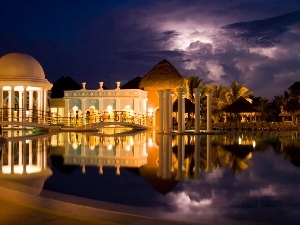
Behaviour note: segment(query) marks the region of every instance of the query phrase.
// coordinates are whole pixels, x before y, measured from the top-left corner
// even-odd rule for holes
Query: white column
[[[23,120],[23,108],[22,110],[23,106],[23,94],[24,90],[19,90],[19,98],[18,96],[19,100],[18,102],[19,112],[19,116],[18,114],[19,118],[19,122],[22,122]]]
[[[1,85],[0,90],[0,107],[2,111],[3,105],[3,88]]]
[[[27,114],[26,116],[27,106],[27,92],[26,88],[28,87],[24,87],[23,96],[23,107],[22,105],[23,111],[23,116],[22,114],[23,121],[26,121],[26,118]]]
[[[3,118],[3,88],[4,87],[0,86],[0,113],[1,117],[0,119],[2,122]]]
[[[172,132],[173,126],[173,120],[172,115],[173,109],[172,98],[173,94],[171,90],[169,97],[169,102],[168,100],[169,108],[168,106],[169,110],[168,112],[169,116],[169,131]]]
[[[164,94],[163,90],[158,90],[157,93],[159,97],[159,121],[160,119],[159,124],[159,128],[158,132],[161,133],[165,132],[164,131]]]
[[[14,109],[15,105],[14,103],[15,95],[14,86],[11,87],[11,92],[9,93],[11,93],[9,101],[10,103],[10,108],[9,106],[10,110],[9,108],[10,111],[9,116],[10,114],[9,118],[10,117],[9,121],[13,121],[14,119],[13,120],[14,114]]]
[[[120,111],[121,110],[120,107],[120,99],[116,98],[116,111]]]
[[[37,120],[39,124],[40,123],[42,119],[42,106],[43,104],[42,99],[43,101],[42,96],[42,90],[39,90],[38,93],[38,116]]]
[[[211,113],[212,115],[211,100],[212,96],[211,93],[208,93],[206,94],[207,98],[207,132],[211,132],[212,130],[212,126]]]
[[[69,127],[70,123],[70,117],[69,119],[70,113],[69,115],[70,107],[70,100],[69,99],[65,99],[65,108],[64,115],[63,115],[66,119],[67,117],[67,124]]]
[[[185,106],[184,96],[184,92],[183,88],[177,88],[176,91],[177,91],[178,99],[178,114],[177,118],[178,122],[178,133],[183,133],[185,130],[184,113],[185,109],[184,104]]]
[[[33,97],[33,91],[31,90],[29,90],[29,109],[28,107],[29,113],[29,122],[32,122],[33,110],[33,100],[34,102]]]
[[[46,123],[47,109],[47,102],[48,92],[45,88],[43,91],[43,123]]]
[[[200,103],[201,89],[199,88],[194,88],[195,102],[195,128],[194,132],[197,133],[201,132],[200,131]]]
[[[82,112],[82,119],[83,125],[86,125],[86,109],[87,111],[86,106],[86,99],[82,99],[81,101],[81,105],[82,109],[81,108]]]
[[[164,113],[164,132],[167,133],[171,133],[171,129],[169,129],[173,126],[170,126],[170,118],[172,109],[170,109],[170,103],[169,103],[170,101],[171,89],[164,89],[164,102],[165,100],[164,108],[165,106]]]

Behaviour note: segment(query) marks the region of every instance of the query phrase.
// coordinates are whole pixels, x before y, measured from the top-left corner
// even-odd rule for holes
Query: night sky
[[[122,81],[121,85],[138,76],[143,76],[156,64],[165,58],[174,65],[183,76],[198,76],[207,84],[220,84],[229,86],[232,80],[244,85],[254,92],[254,96],[266,97],[270,99],[275,95],[280,95],[296,81],[300,81],[300,0],[253,0],[249,1],[235,0],[230,1],[212,0],[190,0],[160,1],[125,0],[113,1],[87,0],[81,1],[63,0],[1,0],[0,5],[0,56],[13,52],[27,53],[40,62],[45,72],[47,79],[52,83],[62,76],[72,76],[78,83],[87,82],[87,89],[95,89],[99,87],[98,82],[103,80],[108,88],[115,88],[115,81]]]

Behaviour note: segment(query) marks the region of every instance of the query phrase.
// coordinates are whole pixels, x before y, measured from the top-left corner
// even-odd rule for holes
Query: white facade
[[[113,90],[103,90],[103,82],[99,82],[100,86],[98,90],[89,90],[85,89],[85,83],[83,83],[83,89],[79,90],[64,91],[65,108],[64,115],[59,115],[61,116],[69,118],[71,123],[74,122],[78,124],[94,123],[99,122],[107,121],[112,122],[121,122],[126,120],[131,117],[138,116],[147,116],[147,92],[139,89],[120,89],[120,82],[117,82],[117,88]]]

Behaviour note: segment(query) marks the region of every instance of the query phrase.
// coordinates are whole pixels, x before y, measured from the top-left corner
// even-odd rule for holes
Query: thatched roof
[[[230,105],[226,106],[224,109],[225,112],[235,113],[252,112],[257,112],[256,108],[248,101],[242,97],[240,97]]]
[[[139,89],[139,85],[142,78],[141,77],[137,77],[129,81],[125,84],[121,86],[121,89]]]
[[[182,84],[183,77],[178,71],[170,62],[166,60],[162,60],[151,69],[142,79],[140,84],[140,88],[142,89],[146,87],[150,87],[165,88],[173,88],[181,86]]]

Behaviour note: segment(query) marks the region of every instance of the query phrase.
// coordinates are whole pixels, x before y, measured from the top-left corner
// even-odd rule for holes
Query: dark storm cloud
[[[32,55],[41,63],[49,80],[53,82],[62,75],[68,75],[73,77],[79,82],[87,81],[87,88],[98,88],[94,84],[100,81],[113,84],[117,80],[124,82],[147,73],[155,64],[164,59],[169,60],[184,76],[193,75],[199,76],[207,83],[223,84],[227,85],[234,81],[240,82],[253,90],[255,94],[270,97],[275,94],[280,94],[298,79],[299,71],[299,12],[288,16],[277,17],[300,9],[300,1],[275,1],[263,0],[245,1],[241,0],[229,1],[210,0],[172,1],[90,1],[8,1],[0,3],[0,54],[4,55],[10,52],[22,52]],[[269,91],[260,84],[267,82],[272,87]]]
[[[225,26],[222,28],[233,33],[233,35],[247,42],[252,47],[270,47],[275,45],[278,40],[279,36],[283,34],[288,31],[291,26],[300,24],[300,11],[299,11],[272,18],[262,20],[258,20],[247,22],[236,23]]]

